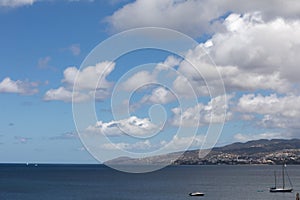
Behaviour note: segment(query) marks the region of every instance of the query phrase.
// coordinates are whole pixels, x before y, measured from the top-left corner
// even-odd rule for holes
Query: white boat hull
[[[193,192],[188,194],[191,196],[204,196],[204,193],[198,192]]]
[[[279,193],[291,192],[294,190],[291,188],[270,188],[270,192],[274,192],[274,193],[278,192]]]

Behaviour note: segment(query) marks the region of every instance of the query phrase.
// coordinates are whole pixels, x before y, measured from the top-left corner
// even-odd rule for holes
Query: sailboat
[[[277,187],[277,180],[276,171],[274,172],[275,180],[275,186],[270,188],[270,192],[281,192],[279,193],[291,192],[293,191],[292,184],[288,175],[287,172],[285,173],[286,164],[284,163],[282,167],[282,187]],[[291,186],[292,187],[286,187],[285,184],[285,174],[287,175],[289,182]]]

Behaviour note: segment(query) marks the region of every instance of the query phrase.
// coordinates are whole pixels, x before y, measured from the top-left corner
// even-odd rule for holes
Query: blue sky
[[[155,151],[167,152],[198,148],[206,142],[208,127],[223,127],[213,140],[212,144],[223,145],[238,141],[242,142],[255,139],[292,138],[299,138],[300,102],[299,90],[300,16],[300,3],[292,0],[275,0],[271,6],[261,1],[242,1],[238,3],[231,0],[226,2],[203,0],[195,1],[159,0],[116,1],[20,0],[0,0],[0,56],[0,154],[1,162],[91,163],[96,163],[94,156],[101,161],[120,156],[135,156],[156,155]],[[126,54],[115,60],[100,60],[88,64],[90,52],[102,42],[110,39],[115,35],[131,28],[155,27],[166,28],[181,32],[198,43],[178,55],[158,49],[144,49]],[[90,121],[87,126],[76,129],[72,107],[85,106],[86,101],[95,104],[96,121]],[[113,116],[111,105],[113,97],[119,104]],[[122,102],[118,94],[131,95],[131,99]],[[117,51],[120,44],[116,44],[106,51]],[[130,109],[130,115],[123,117],[126,108]],[[72,94],[74,82],[79,87]],[[182,127],[182,134],[176,135],[178,128]],[[101,74],[103,83],[96,84]],[[85,147],[80,141],[78,133],[85,143]],[[177,43],[170,38],[170,45]],[[111,95],[115,89],[117,97]],[[97,98],[93,98],[95,89]],[[159,33],[165,33],[158,28]],[[89,119],[83,115],[83,120]]]

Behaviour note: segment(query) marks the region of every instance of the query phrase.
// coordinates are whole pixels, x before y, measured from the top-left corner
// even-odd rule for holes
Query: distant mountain
[[[300,149],[300,139],[293,139],[289,140],[279,139],[274,139],[270,140],[264,139],[260,139],[262,140],[247,141],[249,142],[243,143],[239,142],[228,145],[221,147],[215,148],[212,150],[217,151],[226,152],[230,153],[247,154],[251,155],[257,153],[269,152],[273,152],[282,150],[287,149]]]
[[[286,163],[291,164],[300,164],[300,139],[293,139],[289,140],[279,139],[266,140],[265,138],[260,140],[249,141],[244,143],[239,142],[228,145],[221,147],[216,147],[211,150],[204,158],[199,158],[199,150],[193,150],[187,151],[183,153],[179,152],[156,156],[149,157],[136,159],[132,158],[124,157],[119,158],[108,161],[106,164],[117,165],[147,164],[157,165],[155,164],[192,165],[219,164],[281,164],[284,159]]]
[[[213,148],[211,152],[207,156],[203,158],[199,158],[198,154],[199,150],[186,152],[178,159],[173,163],[178,164],[277,164],[281,163],[283,159],[289,163],[296,164],[300,164],[300,140],[298,139],[285,140],[281,139],[275,139],[269,140],[264,139],[260,140],[249,141],[244,143],[239,142],[224,146],[220,147]]]

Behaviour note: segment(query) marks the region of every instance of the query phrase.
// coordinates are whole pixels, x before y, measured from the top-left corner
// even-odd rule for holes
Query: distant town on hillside
[[[243,143],[239,142],[228,145],[221,147],[215,147],[203,158],[199,157],[199,150],[192,150],[184,152],[185,153],[180,152],[163,155],[149,157],[137,159],[130,158],[124,157],[118,158],[107,162],[107,164],[119,164],[123,165],[128,164],[160,164],[168,162],[173,165],[220,165],[225,164],[229,165],[246,164],[268,164],[270,165],[281,164],[284,162],[287,164],[300,164],[300,139],[292,139],[288,140],[280,139],[274,139],[270,140],[264,139],[259,140],[250,141]],[[169,158],[177,158],[173,160]]]

